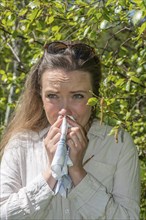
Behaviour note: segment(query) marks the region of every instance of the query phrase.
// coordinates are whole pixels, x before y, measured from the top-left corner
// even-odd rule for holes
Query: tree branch
[[[1,30],[5,33],[11,35],[12,35],[12,33],[4,29],[4,27],[0,27],[0,31]],[[17,35],[17,37],[25,40],[26,40],[30,39],[21,35]],[[35,40],[33,42],[37,43],[43,46],[44,44],[39,41],[38,41],[34,39]]]

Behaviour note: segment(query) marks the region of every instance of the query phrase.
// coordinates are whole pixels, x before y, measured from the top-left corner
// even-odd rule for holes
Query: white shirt
[[[84,219],[88,219],[131,220],[139,220],[139,214],[140,186],[138,157],[136,148],[131,138],[127,132],[119,132],[119,141],[116,143],[113,136],[108,135],[111,127],[103,125],[101,127],[98,122],[94,121],[88,133],[89,142],[83,162],[88,161],[84,166],[87,174],[77,186],[72,188],[67,198],[63,198],[59,194],[55,195],[43,177],[42,173],[48,165],[48,159],[44,144],[43,143],[43,139],[47,133],[49,128],[45,129],[39,133],[33,132],[27,132],[18,134],[9,141],[4,153],[1,164],[1,190],[0,194],[1,216],[1,220],[18,219],[31,219],[35,220],[38,219],[42,220],[51,219],[71,219],[75,220]],[[93,156],[89,161],[87,160],[92,156]]]

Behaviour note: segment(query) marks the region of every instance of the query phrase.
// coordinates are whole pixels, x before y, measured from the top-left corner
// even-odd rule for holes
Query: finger
[[[70,139],[68,140],[67,141],[67,145],[70,149],[75,147],[74,142]]]
[[[53,145],[57,145],[60,139],[61,135],[61,133],[57,133],[53,138],[52,140],[51,138],[51,144]]]
[[[69,118],[67,118],[67,121],[71,127],[79,127],[81,132],[83,136],[85,136],[85,132],[84,128],[75,121]]]
[[[59,116],[56,121],[51,127],[51,128],[56,127],[60,128],[59,127],[61,126],[63,118],[60,116]]]
[[[83,144],[80,142],[78,137],[76,133],[75,132],[75,131],[71,132],[70,132],[69,136],[70,138],[73,142],[75,146],[76,147],[78,147]]]
[[[46,139],[47,140],[51,139],[58,133],[60,133],[60,126],[62,122],[62,118],[58,117],[57,121],[51,126],[47,134]]]
[[[53,138],[46,137],[44,140],[44,143],[47,148],[49,147],[49,148],[55,145],[57,145],[58,141],[59,142],[61,135],[60,133],[56,133],[53,137]]]
[[[81,145],[87,142],[87,139],[84,133],[84,132],[81,131],[80,127],[72,127],[71,129],[70,127],[69,134],[68,136],[70,136],[68,137],[74,140],[75,144],[76,145],[79,144],[77,145]],[[78,143],[76,144],[76,141]]]
[[[87,144],[88,143],[83,140],[81,143],[79,140],[77,137],[78,136],[72,135],[71,136],[70,141],[71,139],[73,144],[71,144],[73,150],[74,147],[74,150],[79,151],[81,150],[82,152],[85,148],[86,150]]]
[[[48,132],[48,138],[51,139],[58,133],[61,134],[60,128],[54,127],[49,131],[51,132]]]

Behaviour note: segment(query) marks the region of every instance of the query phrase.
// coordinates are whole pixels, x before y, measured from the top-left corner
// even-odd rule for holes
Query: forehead
[[[72,87],[90,87],[91,89],[91,83],[90,74],[88,72],[80,71],[72,71],[68,72],[61,69],[56,69],[58,70],[47,70],[43,73],[42,78],[42,86],[52,86],[56,87],[61,86],[67,86],[65,85]]]

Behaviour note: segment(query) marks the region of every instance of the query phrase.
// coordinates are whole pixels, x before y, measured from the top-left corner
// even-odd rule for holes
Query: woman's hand
[[[52,176],[51,168],[51,164],[55,153],[56,152],[57,144],[60,138],[61,134],[60,130],[60,126],[62,122],[62,117],[58,117],[57,121],[51,126],[47,135],[45,139],[44,138],[44,142],[47,153],[49,160],[48,168],[43,172],[44,179],[45,179],[52,190],[53,190],[53,187],[54,189],[56,183],[56,179]]]
[[[70,159],[71,159],[73,163],[73,167],[69,167],[69,173],[72,179],[74,184],[76,185],[83,179],[86,174],[86,172],[84,169],[82,164],[83,160],[86,150],[88,144],[88,140],[85,133],[84,129],[74,121],[70,119],[67,119],[69,124],[72,126],[72,127],[68,129],[67,140],[67,145],[69,146],[70,150]]]
[[[60,117],[62,116],[58,117],[57,121],[51,126],[47,135],[45,139],[44,140],[45,147],[48,155],[49,161],[49,165],[51,165],[55,152],[56,152],[57,144],[59,141],[61,134],[60,130],[60,126],[62,122],[62,117]]]

